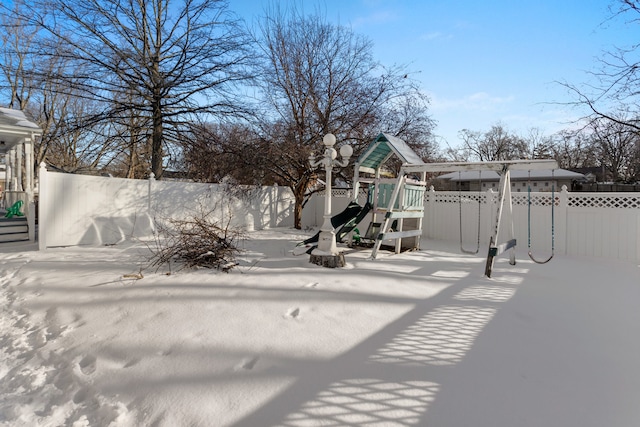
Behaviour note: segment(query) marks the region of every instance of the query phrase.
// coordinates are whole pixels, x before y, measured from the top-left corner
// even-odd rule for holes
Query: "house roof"
[[[23,111],[1,107],[0,108],[0,125],[9,125],[13,126],[39,130],[40,128],[37,124],[29,120],[26,116]]]
[[[380,133],[376,138],[358,158],[357,163],[361,171],[373,173],[383,165],[388,159],[394,155],[400,159],[402,163],[419,164],[424,164],[423,160],[401,139],[385,133]]]
[[[23,111],[0,107],[0,154],[6,153],[10,148],[23,141],[24,138],[32,137],[34,135],[41,135],[43,130],[35,123],[29,120]]]
[[[564,169],[543,169],[539,170],[511,170],[511,181],[516,180],[520,181],[525,180],[566,179],[577,180],[584,179],[585,175]],[[459,172],[452,172],[438,176],[437,179],[442,179],[455,182],[460,181],[499,181],[500,177],[498,173],[493,171],[485,171],[481,172],[475,171],[463,171]]]

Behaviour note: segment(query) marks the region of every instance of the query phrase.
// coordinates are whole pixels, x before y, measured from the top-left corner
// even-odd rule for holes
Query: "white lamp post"
[[[329,133],[323,137],[323,143],[325,147],[324,153],[322,158],[316,161],[313,152],[309,157],[309,161],[312,167],[322,165],[326,172],[324,221],[322,225],[317,248],[311,253],[314,255],[323,255],[334,256],[338,254],[335,231],[331,222],[331,190],[332,170],[334,166],[346,167],[353,152],[351,145],[343,145],[340,149],[340,153],[342,160],[337,160],[337,153],[333,146],[335,145],[336,139],[334,135]]]

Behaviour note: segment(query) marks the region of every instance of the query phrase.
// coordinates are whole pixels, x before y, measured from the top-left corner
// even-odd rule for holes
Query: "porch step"
[[[29,241],[28,225],[26,217],[3,218],[0,218],[0,242]]]

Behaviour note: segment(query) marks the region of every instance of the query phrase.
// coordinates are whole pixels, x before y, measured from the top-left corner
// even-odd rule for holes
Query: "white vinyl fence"
[[[224,185],[148,180],[135,180],[56,173],[41,168],[39,178],[39,245],[41,249],[55,246],[90,245],[115,243],[129,237],[141,237],[151,235],[155,222],[170,218],[182,218],[202,210],[216,209],[221,220],[249,230],[293,226],[294,196],[286,187],[264,187],[231,192]],[[640,261],[640,193],[569,193],[564,189],[556,193],[552,222],[551,193],[532,193],[530,201],[527,193],[513,193],[514,229],[519,248],[526,248],[530,231],[532,250],[542,257],[550,253],[552,242],[552,226],[556,254],[593,256]],[[486,249],[495,221],[497,194],[491,190],[484,192],[437,192],[432,189],[426,193],[423,235],[429,239],[459,242],[461,229],[465,249],[475,249],[477,242],[478,217],[480,221],[480,246]],[[323,193],[318,193],[311,198],[303,210],[303,228],[320,227],[325,203]],[[332,210],[334,214],[343,210],[352,198],[351,190],[337,189],[333,191]],[[504,217],[501,241],[507,240],[508,217]],[[367,231],[368,218],[359,226],[361,233]],[[366,192],[360,192],[358,199],[362,205],[366,200]]]
[[[151,236],[156,222],[172,218],[185,218],[201,212],[215,211],[215,215],[225,224],[242,227],[248,230],[287,226],[293,226],[294,196],[288,188],[275,186],[231,191],[224,185],[148,180],[135,180],[118,178],[89,176],[51,172],[41,166],[39,177],[39,200],[38,239],[40,248],[60,246],[114,244],[126,238]]]
[[[546,258],[550,253],[552,245],[552,230],[555,252],[559,254],[604,257],[625,260],[640,261],[640,193],[571,193],[564,189],[555,193],[555,205],[552,213],[551,204],[552,194],[548,192],[532,192],[530,198],[527,192],[512,192],[514,232],[519,248],[526,248],[530,239],[532,252],[540,258]],[[426,191],[425,214],[423,224],[423,236],[429,239],[459,242],[461,230],[465,250],[475,250],[478,238],[478,217],[480,221],[480,250],[485,251],[488,246],[489,238],[495,225],[497,202],[497,192],[491,190],[484,192],[431,191]],[[320,193],[311,199],[303,212],[303,224],[307,226],[320,226],[322,222],[324,195]],[[333,191],[332,210],[334,214],[345,208],[351,199],[351,190],[338,189]],[[507,240],[508,215],[505,210],[499,235],[502,242]],[[369,220],[365,219],[359,228],[361,233],[365,231]],[[358,199],[361,204],[366,200],[366,193],[360,192]]]

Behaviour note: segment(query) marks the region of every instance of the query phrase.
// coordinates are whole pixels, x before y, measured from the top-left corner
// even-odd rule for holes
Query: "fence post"
[[[636,229],[638,232],[638,239],[636,239],[636,260],[639,264],[638,263],[638,267],[640,267],[640,212],[638,212],[637,215],[637,224]]]
[[[280,194],[279,187],[275,182],[269,189],[271,194],[270,199],[271,200],[270,205],[271,210],[269,214],[268,223],[268,228],[273,228],[278,227],[278,223],[277,223],[279,212],[278,213],[279,208]],[[304,214],[301,215],[304,217]]]
[[[428,238],[432,238],[432,232],[435,214],[435,204],[436,194],[435,189],[433,185],[431,185],[428,190],[425,194],[424,206],[423,225],[422,236]]]
[[[35,235],[36,223],[35,218],[36,216],[35,203],[33,199],[33,193],[31,196],[27,198],[28,202],[27,215],[28,227],[28,231],[29,241],[33,243],[35,240],[36,233]]]
[[[148,180],[148,213],[150,217],[153,217],[152,212],[151,206],[152,192],[152,185],[154,181],[155,183],[155,176],[153,172],[150,172],[150,174]]]
[[[46,234],[48,230],[48,223],[49,200],[50,194],[46,165],[43,161],[39,164],[38,181],[38,228],[38,250],[43,251],[47,248],[46,241]]]
[[[560,242],[561,246],[559,249],[561,254],[565,255],[567,254],[568,238],[567,222],[568,214],[568,190],[566,185],[563,185],[558,196],[558,201],[555,230],[556,236],[556,242]]]

